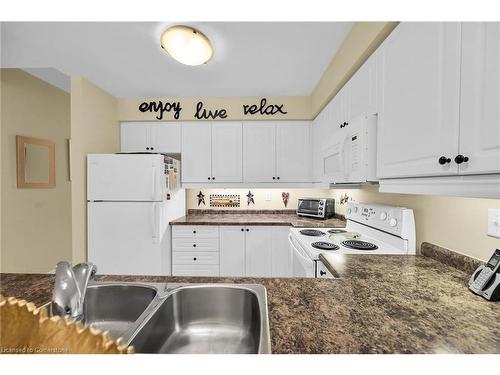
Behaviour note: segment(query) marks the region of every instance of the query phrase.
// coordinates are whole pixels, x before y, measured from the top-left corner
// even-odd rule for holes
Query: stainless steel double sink
[[[83,323],[108,332],[115,339],[121,337],[139,353],[241,354],[246,353],[271,353],[266,290],[263,286],[254,284],[186,284],[107,282],[96,282],[88,286],[85,299]]]

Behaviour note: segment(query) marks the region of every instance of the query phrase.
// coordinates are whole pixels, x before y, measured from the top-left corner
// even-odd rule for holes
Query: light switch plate
[[[265,195],[265,201],[271,201],[271,194],[270,192],[266,192]]]
[[[490,236],[496,237],[500,238],[500,209],[495,209],[491,208],[489,209],[488,210],[488,229],[487,234]]]

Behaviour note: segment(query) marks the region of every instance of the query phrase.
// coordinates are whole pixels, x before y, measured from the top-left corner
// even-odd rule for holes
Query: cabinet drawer
[[[219,230],[218,226],[192,226],[176,225],[172,225],[172,238],[218,238],[219,234]]]
[[[180,252],[173,252],[173,262],[174,266],[179,265],[195,265],[199,264],[204,265],[219,265],[219,256],[218,252],[210,252],[188,251],[182,251]]]
[[[201,251],[218,252],[219,248],[218,243],[218,238],[198,239],[199,238],[189,239],[180,238],[176,238],[172,240],[172,248],[173,252],[180,251]]]
[[[173,276],[219,276],[219,265],[200,265],[196,266],[190,265],[177,265],[173,264]]]
[[[316,264],[316,277],[319,278],[328,278],[330,279],[334,278],[334,277],[327,268],[321,261],[317,261]]]

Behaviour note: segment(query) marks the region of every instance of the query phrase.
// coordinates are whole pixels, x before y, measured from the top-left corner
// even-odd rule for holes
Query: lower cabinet
[[[286,226],[241,226],[229,225],[216,227],[188,226],[174,226],[172,232],[172,275],[177,276],[209,276],[288,277],[292,276],[291,267],[291,257],[287,238],[290,228]]]

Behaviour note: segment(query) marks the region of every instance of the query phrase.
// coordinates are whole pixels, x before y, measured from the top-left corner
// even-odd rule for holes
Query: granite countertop
[[[264,225],[268,226],[271,225],[319,228],[345,227],[345,221],[342,217],[337,217],[324,220],[297,216],[293,211],[263,211],[254,213],[248,212],[243,213],[239,212],[223,211],[216,212],[204,211],[201,213],[189,213],[185,216],[175,220],[171,221],[171,225]]]
[[[261,278],[144,277],[140,276],[98,276],[101,281],[200,282],[256,283],[267,287],[272,348],[273,353],[500,353],[500,302],[489,302],[469,292],[466,285],[468,274],[427,257],[371,255],[346,255],[342,260],[325,256],[322,260],[343,277],[339,279]],[[40,305],[50,300],[53,281],[53,276],[28,274],[1,274],[1,294],[27,299]]]

